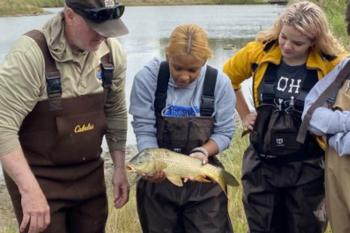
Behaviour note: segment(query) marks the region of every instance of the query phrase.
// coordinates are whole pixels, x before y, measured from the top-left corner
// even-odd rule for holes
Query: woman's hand
[[[202,152],[196,151],[197,152],[193,152],[188,156],[201,160],[203,165],[207,164],[208,162],[208,155]]]
[[[256,112],[253,112],[246,114],[242,121],[243,122],[243,126],[249,130],[252,131],[256,120],[257,114]]]

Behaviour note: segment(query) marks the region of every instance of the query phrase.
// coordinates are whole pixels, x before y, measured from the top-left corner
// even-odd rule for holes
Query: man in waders
[[[63,11],[47,22],[41,31],[31,31],[19,38],[6,57],[0,68],[0,159],[5,171],[5,179],[13,204],[21,232],[94,233],[104,232],[107,215],[107,203],[104,176],[103,161],[100,156],[102,138],[105,134],[114,164],[113,182],[114,196],[114,204],[117,209],[121,207],[128,201],[128,185],[124,168],[124,154],[126,141],[127,119],[124,88],[126,69],[126,58],[118,41],[110,38],[126,34],[128,30],[121,20],[125,7],[113,0],[66,0]]]

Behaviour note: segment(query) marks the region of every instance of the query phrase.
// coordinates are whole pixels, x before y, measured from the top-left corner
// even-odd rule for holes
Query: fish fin
[[[177,186],[182,187],[183,185],[182,178],[179,176],[167,176],[167,179],[172,183]]]
[[[223,171],[223,177],[225,181],[226,184],[232,186],[239,186],[239,182],[233,175],[228,172],[224,170]]]
[[[202,175],[199,175],[191,179],[201,182],[205,182],[208,183],[212,181],[207,177]]]
[[[132,186],[136,184],[141,177],[141,176],[136,173],[127,173],[127,179],[130,186]]]

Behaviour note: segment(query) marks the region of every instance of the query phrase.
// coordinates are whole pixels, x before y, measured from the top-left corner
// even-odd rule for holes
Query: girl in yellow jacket
[[[289,6],[279,17],[271,29],[258,33],[256,40],[247,44],[225,63],[224,71],[230,78],[236,93],[237,101],[237,110],[245,127],[250,131],[250,145],[245,152],[243,162],[242,182],[244,191],[243,200],[250,233],[300,233],[304,232],[311,233],[323,232],[326,225],[326,218],[323,205],[324,191],[323,151],[312,136],[308,136],[305,144],[300,144],[295,141],[300,124],[305,97],[314,84],[332,69],[345,55],[344,49],[332,35],[323,11],[316,4],[306,1],[299,1]],[[240,89],[241,82],[252,77],[253,98],[256,111],[250,111]]]

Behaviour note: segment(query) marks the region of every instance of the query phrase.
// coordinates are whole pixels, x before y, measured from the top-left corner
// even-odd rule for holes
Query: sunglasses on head
[[[92,9],[86,9],[72,8],[82,14],[88,19],[97,23],[101,23],[107,20],[113,19],[117,19],[121,17],[123,15],[125,7],[124,5],[117,5],[113,7],[94,8]]]

